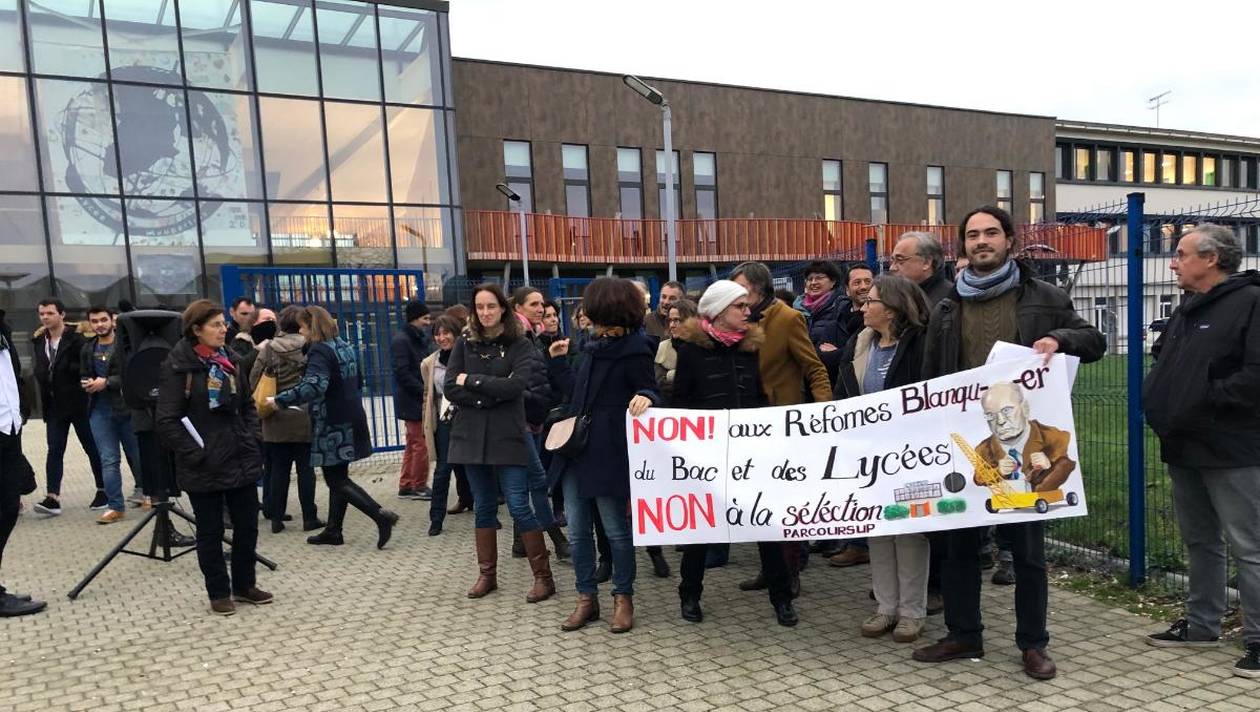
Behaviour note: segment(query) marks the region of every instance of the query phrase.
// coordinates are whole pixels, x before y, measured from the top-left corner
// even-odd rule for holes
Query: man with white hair
[[[1185,617],[1163,632],[1147,636],[1148,644],[1163,647],[1201,647],[1218,645],[1222,619],[1227,607],[1227,542],[1237,562],[1239,594],[1244,615],[1243,636],[1246,653],[1232,669],[1236,676],[1260,678],[1260,528],[1260,386],[1260,275],[1254,269],[1239,273],[1243,250],[1238,236],[1227,227],[1203,223],[1181,237],[1169,267],[1187,294],[1152,350],[1156,361],[1145,383],[1143,404],[1147,422],[1160,438],[1162,460],[1168,465],[1176,517],[1189,560],[1189,586]]]
[[[925,293],[929,307],[933,306],[952,292],[955,284],[944,276],[944,253],[939,239],[931,233],[914,231],[902,234],[895,246],[890,260],[889,271],[904,276],[918,285]]]

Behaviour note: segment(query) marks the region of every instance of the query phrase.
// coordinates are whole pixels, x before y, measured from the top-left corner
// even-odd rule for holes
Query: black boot
[[[682,595],[680,603],[681,617],[685,620],[697,623],[702,622],[703,618],[703,613],[700,604],[700,597],[697,595]]]
[[[347,507],[347,501],[341,489],[337,488],[330,491],[327,522],[323,530],[318,534],[307,538],[308,544],[319,545],[342,545],[344,542],[342,534],[342,526]]]
[[[663,555],[663,552],[660,546],[648,546],[647,551],[653,567],[653,572],[656,577],[664,578],[668,578],[671,572],[669,564]]]
[[[558,525],[553,525],[546,530],[546,532],[553,542],[553,548],[557,559],[569,559],[571,555],[571,550],[570,545],[565,536],[562,529]]]
[[[382,549],[391,538],[393,527],[400,518],[396,513],[385,509],[354,481],[347,479],[342,484],[343,495],[348,503],[368,516],[378,525],[378,541],[377,548]]]
[[[790,599],[782,601],[773,602],[773,606],[778,623],[783,626],[790,627],[797,625],[799,619],[793,605],[792,601]]]

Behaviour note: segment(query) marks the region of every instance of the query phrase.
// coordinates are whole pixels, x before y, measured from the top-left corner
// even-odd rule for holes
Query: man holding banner
[[[998,340],[1019,343],[1045,356],[1047,362],[1056,351],[1076,355],[1087,363],[1101,358],[1106,348],[1103,335],[1074,312],[1069,296],[1056,286],[1033,278],[1031,271],[1014,260],[1015,230],[1009,213],[987,205],[969,212],[960,225],[958,251],[969,259],[969,267],[959,274],[955,289],[934,307],[926,335],[923,378],[931,379],[984,365],[992,347]],[[947,636],[935,644],[914,651],[914,660],[932,663],[983,656],[980,565],[976,555],[984,527],[968,527],[949,531],[943,581]],[[1016,582],[1016,643],[1022,652],[1024,672],[1035,679],[1054,678],[1056,666],[1044,651],[1050,638],[1045,626],[1048,591],[1044,550],[1044,521],[1027,521],[1002,525],[1013,547]],[[1034,453],[1027,448],[1033,438],[1019,387],[990,390],[981,404],[993,435],[976,452],[994,457],[993,444],[1018,444],[997,457],[997,470],[1005,479],[1014,474],[1035,489],[1065,465],[1041,451]]]

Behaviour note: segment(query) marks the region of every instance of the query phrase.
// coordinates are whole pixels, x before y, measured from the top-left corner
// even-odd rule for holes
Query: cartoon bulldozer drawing
[[[1052,504],[1078,505],[1080,499],[1075,492],[1064,493],[1061,488],[1077,465],[1069,456],[1070,433],[1031,418],[1030,407],[1020,386],[1009,382],[1000,382],[991,385],[981,398],[981,407],[991,435],[973,448],[957,433],[951,437],[974,467],[976,484],[988,487],[993,495],[985,502],[989,512],[1032,508],[1044,515]]]

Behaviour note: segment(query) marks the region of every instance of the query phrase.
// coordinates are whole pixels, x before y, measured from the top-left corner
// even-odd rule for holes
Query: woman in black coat
[[[302,379],[294,386],[277,394],[272,401],[276,407],[285,408],[308,404],[311,422],[310,462],[313,467],[321,467],[329,492],[329,516],[323,531],[308,538],[307,543],[315,545],[343,545],[343,519],[351,504],[373,520],[378,530],[377,549],[383,548],[391,537],[393,527],[399,519],[398,515],[385,509],[349,477],[349,463],[369,457],[372,453],[371,436],[363,406],[358,364],[354,347],[340,337],[335,320],[321,306],[306,306],[297,316],[299,332],[306,340],[306,367]]]
[[[706,290],[698,305],[699,317],[687,320],[679,329],[679,336],[674,339],[677,359],[671,407],[707,409],[733,409],[762,407],[768,405],[761,383],[758,352],[764,336],[760,328],[748,321],[751,309],[746,288],[728,280],[718,280]],[[781,625],[794,626],[798,619],[792,603],[790,574],[779,542],[759,542],[758,548],[772,606]],[[682,618],[698,623],[704,618],[700,605],[708,543],[684,546],[679,590]]]
[[[924,342],[924,327],[929,311],[923,291],[909,279],[893,274],[885,274],[876,279],[862,310],[865,328],[853,336],[845,346],[833,395],[838,400],[904,386],[921,380]],[[868,540],[872,581],[877,610],[860,628],[864,637],[879,637],[891,631],[896,642],[913,642],[922,634],[926,617],[930,546],[928,536],[920,533],[873,538]]]
[[[214,614],[233,615],[236,602],[268,604],[273,595],[257,588],[255,575],[258,508],[256,481],[263,462],[258,444],[259,422],[248,387],[248,377],[238,366],[237,358],[225,348],[227,327],[222,308],[205,299],[191,303],[182,315],[184,338],[175,345],[161,366],[154,426],[163,446],[174,454],[176,482],[188,494],[196,520],[196,551]],[[233,534],[230,578],[223,554],[223,515],[225,508],[233,525]]]
[[[501,490],[523,542],[535,581],[525,599],[533,603],[553,596],[555,589],[542,530],[530,499],[527,468],[532,456],[525,414],[526,392],[545,393],[548,386],[539,351],[527,337],[498,285],[484,284],[474,288],[474,312],[467,331],[455,345],[448,361],[443,393],[455,409],[450,438],[448,463],[463,464],[474,498],[475,536],[479,576],[467,596],[479,599],[497,588],[497,519],[498,497]]]
[[[636,417],[660,400],[654,373],[652,340],[643,333],[644,314],[642,294],[633,281],[605,276],[595,280],[584,290],[583,305],[594,326],[591,339],[583,346],[586,356],[570,391],[573,395],[568,407],[568,416],[590,415],[586,445],[581,452],[552,466],[561,470],[578,598],[574,612],[560,625],[563,631],[577,630],[600,616],[593,539],[593,515],[597,509],[610,545],[614,609],[610,630],[617,634],[633,628],[633,588],[636,566],[629,514],[630,476],[627,458],[625,411]],[[551,349],[554,364],[562,357],[566,344],[560,342]]]

